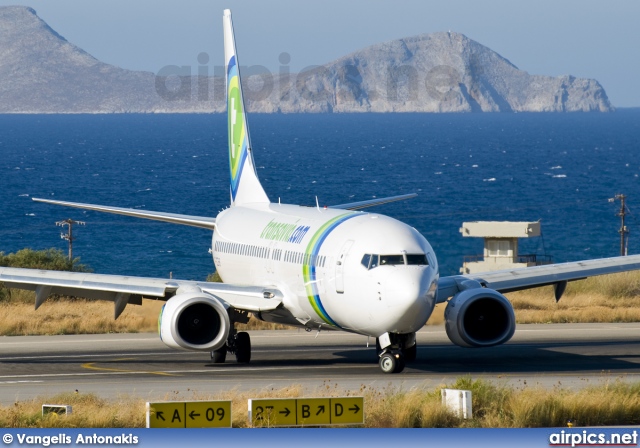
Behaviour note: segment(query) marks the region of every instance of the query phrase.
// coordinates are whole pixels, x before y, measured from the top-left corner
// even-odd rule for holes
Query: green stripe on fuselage
[[[344,221],[352,217],[356,216],[356,213],[348,213],[338,216],[324,223],[313,236],[308,244],[306,252],[309,256],[304,258],[306,262],[303,266],[303,278],[308,299],[310,304],[318,316],[328,324],[338,327],[340,326],[327,314],[322,305],[316,282],[315,269],[313,264],[315,259],[314,255],[317,255],[324,240],[332,230]]]

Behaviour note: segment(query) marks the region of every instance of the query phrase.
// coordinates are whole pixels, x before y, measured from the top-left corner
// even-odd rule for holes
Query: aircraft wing
[[[116,214],[166,222],[214,230],[215,226],[215,218],[159,212],[143,210],[89,204],[61,201],[51,200],[36,198],[32,198],[34,201],[39,202],[70,207]]]
[[[330,208],[333,208],[349,210],[359,210],[365,208],[384,204],[399,201],[413,198],[418,195],[415,193],[411,193],[409,194],[401,195],[383,198],[380,198],[369,200],[349,203],[330,206]]]
[[[469,284],[463,285],[469,280],[478,282],[481,286],[505,293],[548,285],[556,285],[556,301],[560,298],[568,281],[578,280],[593,276],[636,270],[640,270],[640,255],[626,256],[530,267],[487,272],[483,273],[440,277],[438,288],[438,302],[444,302],[450,297],[467,288]]]
[[[115,319],[121,314],[128,303],[142,305],[142,298],[154,299],[166,301],[175,295],[182,286],[197,287],[225,302],[231,307],[239,310],[255,312],[273,310],[280,306],[284,295],[278,290],[260,287],[235,286],[222,283],[189,281],[181,280],[110,275],[75,272],[0,267],[0,281],[10,288],[36,291],[36,309],[52,294],[66,295],[91,299],[113,301],[115,306]]]

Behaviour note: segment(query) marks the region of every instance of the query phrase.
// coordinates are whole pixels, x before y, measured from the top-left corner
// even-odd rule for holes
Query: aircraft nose
[[[434,280],[434,274],[430,268],[392,268],[393,272],[386,278],[385,301],[389,312],[387,318],[398,323],[393,331],[400,333],[414,332],[420,329],[425,324],[431,313],[435,304],[434,289],[430,288]]]

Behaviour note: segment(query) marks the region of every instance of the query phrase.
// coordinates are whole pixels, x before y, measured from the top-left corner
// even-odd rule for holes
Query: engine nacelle
[[[445,311],[446,332],[449,338],[454,344],[464,347],[487,347],[501,344],[507,342],[513,335],[515,331],[515,317],[512,305],[503,295],[494,290],[486,288],[471,288],[458,293],[449,301]]]
[[[212,351],[222,347],[227,341],[231,326],[226,307],[222,302],[214,297],[202,292],[191,292],[177,295],[168,300],[162,309],[159,318],[159,329],[161,340],[167,345],[173,348],[179,348],[191,350]]]

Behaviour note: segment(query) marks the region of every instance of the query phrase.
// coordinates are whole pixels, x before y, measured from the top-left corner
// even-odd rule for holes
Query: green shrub
[[[67,271],[84,272],[93,272],[89,267],[79,262],[79,258],[69,260],[62,250],[53,248],[38,251],[26,248],[13,253],[6,254],[0,251],[0,267],[10,267],[48,270]],[[0,302],[13,300],[10,290],[0,283]]]
[[[0,266],[5,267],[11,267],[50,270],[85,272],[93,272],[85,265],[79,263],[79,257],[71,260],[59,249],[54,248],[36,251],[28,248],[26,248],[14,253],[5,254],[4,252],[0,252]]]

